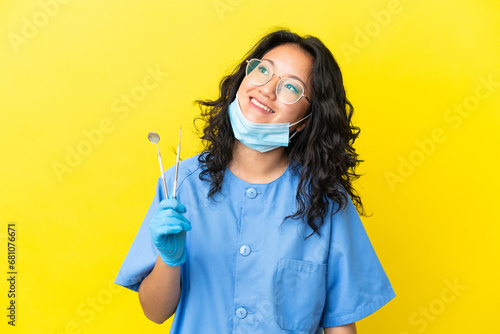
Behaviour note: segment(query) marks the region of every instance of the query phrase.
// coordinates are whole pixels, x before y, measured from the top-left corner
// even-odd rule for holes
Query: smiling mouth
[[[252,104],[253,104],[268,112],[269,113],[275,113],[274,111],[265,105],[260,103],[256,100],[253,98],[250,99],[250,100]]]

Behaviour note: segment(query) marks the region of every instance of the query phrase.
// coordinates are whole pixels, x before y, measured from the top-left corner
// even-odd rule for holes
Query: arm
[[[357,333],[355,323],[352,323],[347,325],[335,327],[330,327],[324,328],[324,334],[355,334]]]
[[[141,306],[146,317],[153,322],[160,324],[169,318],[174,314],[180,298],[181,290],[180,266],[170,266],[164,263],[159,255],[158,257],[155,266],[151,273],[144,279],[139,288],[138,294]]]
[[[186,238],[186,232],[191,230],[191,225],[188,219],[181,214],[186,212],[186,207],[175,199],[165,199],[160,202],[154,215],[149,224],[151,236],[154,245],[160,253],[153,269],[149,275],[144,279],[139,288],[139,298],[143,311],[147,318],[156,323],[160,324],[169,318],[174,314],[180,299],[181,291],[180,264],[184,263],[186,257],[186,253],[184,249]]]

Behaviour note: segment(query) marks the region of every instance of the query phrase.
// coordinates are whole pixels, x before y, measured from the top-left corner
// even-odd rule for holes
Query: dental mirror
[[[152,143],[158,144],[156,143],[158,143],[160,139],[159,135],[155,132],[150,132],[148,135],[148,140]]]
[[[160,137],[156,132],[150,132],[148,135],[148,139],[151,143],[155,143],[157,148],[159,164],[161,173],[162,185],[164,193],[164,198],[168,198],[168,193],[166,183],[164,176],[164,171],[161,157],[158,144]]]

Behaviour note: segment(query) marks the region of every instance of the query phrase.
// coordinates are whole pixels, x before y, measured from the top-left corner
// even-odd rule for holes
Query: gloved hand
[[[159,251],[162,259],[168,266],[177,266],[184,262],[186,257],[184,249],[186,237],[186,231],[191,230],[191,225],[188,219],[180,214],[186,212],[185,206],[175,199],[169,198],[161,201],[149,225],[152,239],[155,246]]]

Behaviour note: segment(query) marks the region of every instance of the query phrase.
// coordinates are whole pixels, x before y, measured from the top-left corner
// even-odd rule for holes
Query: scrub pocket
[[[317,264],[309,262],[289,259],[281,258],[279,262],[275,285],[275,319],[279,326],[284,330],[294,331],[298,333],[309,333],[317,328],[321,319],[326,297],[326,264]]]

